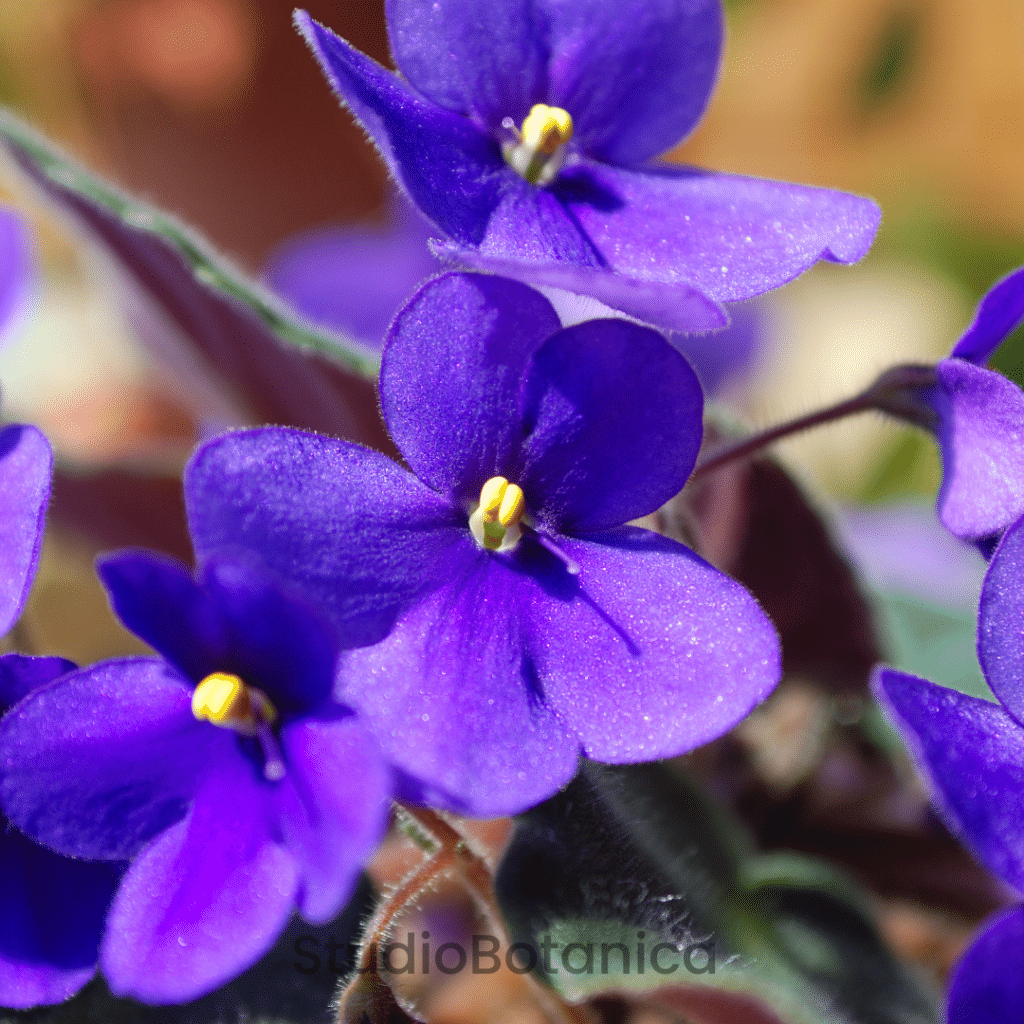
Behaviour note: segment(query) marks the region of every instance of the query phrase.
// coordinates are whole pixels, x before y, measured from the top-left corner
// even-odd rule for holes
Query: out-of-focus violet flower
[[[124,867],[118,862],[86,862],[59,855],[30,840],[0,816],[0,870],[5,884],[0,902],[0,1006],[20,1009],[62,1002],[80,989],[96,972],[101,934],[107,910]],[[0,713],[4,713],[25,696],[77,667],[61,658],[36,658],[11,653],[0,657]]]
[[[1016,384],[984,365],[1024,316],[1024,268],[1020,268],[998,282],[981,301],[972,324],[946,358],[933,367],[897,367],[882,377],[890,386],[879,388],[879,408],[933,431],[942,455],[943,477],[937,503],[939,518],[951,533],[962,539],[976,542],[989,554],[996,538],[1024,513],[1024,394]]]
[[[936,806],[953,832],[974,852],[983,864],[1018,891],[1024,893],[1024,519],[1009,528],[994,555],[982,589],[977,652],[988,683],[1001,704],[972,697],[890,669],[879,669],[874,682],[876,693],[902,733],[917,764],[930,785]],[[1018,1020],[1024,1016],[1024,954],[1020,940],[1024,932],[1024,908],[1016,908],[991,919],[961,959],[952,982],[949,1004],[949,1024]]]
[[[721,734],[768,694],[779,676],[779,649],[772,626],[747,592],[678,543],[623,524],[658,508],[684,485],[700,446],[702,402],[699,385],[685,360],[657,332],[623,319],[592,320],[564,329],[548,300],[520,282],[487,275],[449,274],[428,282],[396,319],[384,351],[380,390],[385,420],[412,474],[379,453],[326,437],[275,428],[233,433],[202,445],[186,471],[186,502],[200,555],[241,547],[255,553],[336,622],[362,621],[362,647],[345,653],[339,692],[371,722],[390,760],[404,772],[405,796],[484,816],[518,812],[548,796],[573,776],[580,754],[610,762],[645,761],[681,753]]]
[[[792,280],[819,259],[854,262],[866,252],[877,228],[880,211],[869,201],[843,193],[650,162],[688,136],[702,114],[718,73],[722,36],[720,0],[438,0],[388,0],[390,47],[403,78],[381,67],[300,11],[295,19],[343,103],[366,129],[400,186],[444,238],[434,249],[444,260],[586,295],[664,329],[689,333],[719,329],[728,321],[721,303],[745,300]]]
[[[331,920],[349,896],[362,864],[383,833],[391,777],[377,746],[351,712],[330,697],[337,650],[331,632],[248,565],[224,560],[208,563],[195,580],[181,565],[149,555],[131,552],[105,559],[99,570],[120,619],[163,656],[103,662],[71,673],[25,698],[0,724],[0,797],[7,815],[31,836],[58,852],[92,859],[133,860],[113,900],[100,950],[100,966],[113,992],[156,1004],[193,999],[242,972],[270,948],[294,910],[316,924]]]

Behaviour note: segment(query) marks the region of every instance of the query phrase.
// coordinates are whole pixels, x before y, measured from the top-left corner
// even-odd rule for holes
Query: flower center
[[[570,114],[561,108],[536,103],[531,109],[520,128],[516,128],[514,121],[510,117],[504,120],[502,125],[515,135],[517,142],[506,142],[502,147],[505,160],[515,171],[532,184],[545,185],[552,181],[564,163],[566,155],[566,145],[573,135],[573,122]]]
[[[506,551],[514,549],[521,536],[519,525],[525,511],[525,501],[522,489],[501,476],[495,476],[486,481],[481,490],[479,504],[469,517],[470,529],[478,543],[487,550]]]
[[[192,697],[192,711],[195,719],[208,721],[219,727],[231,729],[244,736],[256,738],[262,753],[263,773],[268,781],[274,782],[284,778],[286,767],[272,727],[277,719],[277,712],[269,698],[260,689],[248,685],[238,676],[230,673],[216,672],[205,677],[197,686]]]

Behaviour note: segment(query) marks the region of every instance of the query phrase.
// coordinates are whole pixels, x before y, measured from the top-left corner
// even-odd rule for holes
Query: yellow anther
[[[498,522],[506,529],[520,521],[525,511],[525,499],[522,489],[514,484],[507,484],[502,497],[497,517]]]
[[[276,711],[266,695],[256,688],[248,686],[238,676],[229,673],[215,672],[204,678],[197,686],[192,697],[191,708],[195,718],[209,721],[213,724],[248,734],[255,734],[260,724],[271,724],[276,718]]]
[[[535,151],[550,155],[571,139],[573,132],[573,122],[570,114],[562,108],[548,106],[544,104],[535,104],[522,123],[521,134],[523,142]]]
[[[474,536],[483,547],[489,550],[509,550],[515,546],[520,537],[519,523],[525,513],[525,501],[522,489],[517,485],[509,483],[505,477],[497,476],[487,480],[481,490],[479,505],[470,517],[469,524]]]

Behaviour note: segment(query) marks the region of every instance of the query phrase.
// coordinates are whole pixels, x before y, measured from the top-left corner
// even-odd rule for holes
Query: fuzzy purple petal
[[[442,106],[468,116],[498,136],[505,116],[520,124],[532,105],[541,101],[568,110],[574,121],[573,145],[589,155],[613,163],[640,163],[671,148],[693,129],[703,111],[717,76],[722,37],[722,13],[718,0],[635,0],[608,4],[607,0],[494,0],[470,6],[455,0],[426,4],[411,0],[388,0],[388,20],[393,52],[401,70],[416,88]]]
[[[991,288],[981,300],[974,321],[952,350],[951,356],[966,360],[980,366],[985,364],[999,346],[1024,317],[1024,266],[1010,273]]]
[[[35,657],[13,653],[0,656],[0,715],[28,694],[41,686],[78,669],[74,663],[59,657]],[[0,1006],[4,1005],[0,999]]]
[[[897,725],[917,765],[931,783],[934,802],[952,831],[999,877],[1020,889],[1024,882],[1024,729],[1001,706],[885,668],[878,670],[874,682],[875,691]]]
[[[228,643],[223,615],[204,588],[198,585],[185,567],[165,557],[142,551],[126,551],[103,558],[97,563],[97,571],[107,591],[114,611],[125,626],[159,653],[191,683],[196,684],[212,671],[225,670],[224,661]]]
[[[559,532],[574,534],[607,529],[655,511],[682,489],[695,461],[701,443],[703,398],[699,382],[686,360],[657,332],[621,319],[592,320],[558,332],[537,351],[525,385],[523,419],[528,435],[523,445],[523,471],[516,478],[524,490],[530,512]]]
[[[764,304],[747,303],[735,306],[729,310],[731,321],[726,328],[713,334],[684,334],[676,332],[669,335],[670,343],[684,355],[696,374],[706,397],[716,396],[750,371],[767,346],[768,334],[765,324],[767,312]]]
[[[982,586],[979,608],[978,639],[979,661],[993,692],[1016,719],[1024,724],[1024,518],[1013,524],[1006,532],[991,561]]]
[[[727,326],[729,317],[721,306],[685,283],[642,280],[619,275],[598,264],[559,262],[559,247],[553,247],[549,262],[517,260],[514,253],[506,258],[495,258],[484,255],[479,251],[432,239],[431,248],[441,259],[454,266],[461,266],[520,280],[537,287],[558,288],[578,295],[596,298],[607,306],[665,330],[684,333],[717,331]],[[541,241],[544,233],[538,229],[534,237]]]
[[[0,899],[0,1007],[24,1008],[62,1002],[79,990],[94,975],[106,912],[120,878],[122,867],[118,863],[80,861],[59,856],[9,827],[0,836],[0,875],[3,879],[3,895]]]
[[[518,455],[524,432],[518,412],[524,375],[534,353],[548,337],[560,330],[560,321],[549,301],[538,292],[516,281],[480,274],[448,274],[427,283],[397,317],[383,355],[380,390],[384,416],[393,439],[413,471],[425,483],[462,505],[478,501],[481,485],[493,475],[507,475]]]
[[[45,512],[49,496],[53,461],[50,447],[45,437],[33,426],[12,425],[0,430],[0,636],[6,633],[15,622],[26,600],[35,571],[42,540]]]
[[[215,559],[202,568],[201,584],[223,617],[227,636],[226,655],[217,669],[236,674],[268,695],[282,718],[312,708],[329,699],[338,647],[329,629],[310,609],[286,596],[255,566],[235,560]]]
[[[754,599],[738,584],[677,543],[644,530],[628,527],[585,539],[559,538],[561,548],[579,564],[578,592],[570,603],[533,601],[529,610],[533,635],[544,640],[535,657],[547,701],[582,740],[585,754],[597,760],[618,763],[652,760],[677,755],[720,736],[770,693],[780,676],[779,647],[774,629]]]
[[[240,550],[258,556],[268,568],[292,587],[337,629],[344,644],[376,642],[388,629],[397,608],[421,588],[435,558],[451,542],[452,526],[465,527],[466,517],[386,456],[346,442],[282,428],[266,428],[223,435],[199,447],[185,471],[185,488],[190,527],[199,559]]]
[[[954,535],[964,539],[982,538],[998,532],[1024,513],[1024,395],[1018,386],[1000,374],[959,359],[945,359],[935,367],[939,385],[931,401],[939,415],[937,437],[943,460],[943,479],[938,498],[938,510],[941,521]]]
[[[961,957],[951,978],[948,1002],[948,1024],[1001,1024],[1024,1019],[1024,909],[1016,908],[992,916]]]
[[[283,725],[280,741],[289,772],[273,792],[284,841],[299,866],[300,884],[296,899],[299,913],[314,925],[331,920],[350,896],[361,869],[385,833],[392,780],[377,745],[352,714],[331,719],[306,718]]]
[[[6,341],[9,334],[8,328],[15,314],[25,299],[31,268],[31,250],[28,228],[21,218],[8,209],[0,209],[0,347]]]
[[[430,233],[424,220],[410,209],[404,209],[393,226],[325,229],[293,238],[277,251],[266,273],[269,286],[288,301],[291,306],[311,321],[353,336],[372,348],[381,349],[387,329],[399,308],[407,301],[420,283],[441,268],[426,246]]]
[[[152,1003],[173,1003],[194,999],[240,974],[269,949],[289,919],[299,883],[297,863],[280,837],[269,786],[236,747],[222,749],[209,764],[189,815],[156,838],[133,862],[112,905],[101,951],[101,968],[113,993]]]
[[[465,118],[432,104],[404,82],[300,11],[296,13],[296,23],[340,99],[365,128],[394,176],[426,218],[464,245],[477,245],[484,238],[491,213],[499,202],[502,193],[518,175],[505,165],[498,143]]]
[[[561,563],[531,544],[522,544],[514,560],[478,549],[467,531],[462,542],[434,566],[439,588],[404,613],[386,639],[374,647],[347,652],[340,677],[346,688],[338,696],[355,705],[381,742],[388,759],[422,786],[418,795],[427,802],[483,817],[514,814],[548,797],[571,778],[576,769],[580,744],[547,705],[535,660],[547,641],[529,625],[532,605],[550,602],[560,609],[567,598],[547,595],[546,588],[559,589],[567,575]]]
[[[874,202],[843,192],[667,165],[636,172],[585,161],[565,170],[552,189],[613,272],[638,279],[688,284],[715,302],[743,301],[793,280],[820,259],[852,264],[867,252],[879,224],[880,211]]]
[[[29,696],[0,722],[0,799],[8,817],[31,836],[65,855],[99,859],[131,858],[148,840],[182,817],[216,750],[236,743],[235,736],[193,718],[190,705],[191,693],[187,683],[162,663],[151,659],[129,659],[104,663],[70,674]]]

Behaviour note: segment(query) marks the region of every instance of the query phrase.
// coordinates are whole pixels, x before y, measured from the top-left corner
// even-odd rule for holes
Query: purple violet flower
[[[330,699],[337,646],[328,630],[246,564],[224,561],[209,562],[195,579],[177,563],[130,551],[102,561],[100,572],[120,619],[163,656],[106,661],[64,676],[26,698],[0,724],[0,797],[7,815],[32,837],[63,854],[99,859],[134,859],[111,905],[100,952],[100,966],[113,992],[153,1003],[188,1001],[218,986],[251,965],[269,949],[295,909],[312,923],[333,919],[349,896],[362,864],[383,834],[391,778],[374,742],[349,710]]]
[[[876,693],[900,730],[920,771],[930,783],[934,802],[949,827],[993,873],[1024,894],[1024,618],[1024,519],[1009,528],[992,559],[981,593],[977,652],[987,681],[1002,705],[957,692],[890,669],[878,669],[874,683]],[[949,1002],[949,1024],[1018,1020],[1024,1017],[1024,906],[991,917],[960,961],[952,981]]]
[[[299,11],[295,20],[343,103],[366,129],[402,190],[446,239],[435,244],[437,254],[450,262],[595,297],[609,306],[666,329],[688,333],[718,329],[728,322],[721,303],[745,300],[788,282],[821,258],[850,263],[865,255],[881,216],[873,202],[843,193],[650,162],[689,135],[705,108],[718,73],[723,30],[720,0],[437,0],[387,0],[391,52],[403,77],[386,70]]]
[[[981,300],[974,321],[947,357],[934,367],[896,367],[881,379],[893,386],[880,388],[879,408],[935,433],[943,463],[943,477],[937,501],[939,520],[958,538],[977,542],[987,554],[1002,531],[1024,514],[1024,394],[1018,386],[998,372],[984,368],[986,362],[1024,316],[1024,267],[998,281]]]
[[[384,350],[380,388],[384,418],[412,473],[381,454],[344,441],[277,427],[232,433],[203,444],[185,472],[186,504],[200,555],[241,547],[258,555],[334,622],[362,622],[361,648],[344,653],[339,692],[370,721],[390,760],[404,772],[404,796],[483,816],[517,813],[547,797],[573,776],[580,755],[619,764],[680,754],[723,733],[769,693],[779,676],[779,650],[773,627],[748,592],[675,541],[623,524],[657,509],[682,488],[694,463],[703,431],[701,390],[687,362],[656,331],[622,319],[594,320],[563,329],[551,303],[525,284],[489,275],[449,274],[428,282],[397,317]]]

